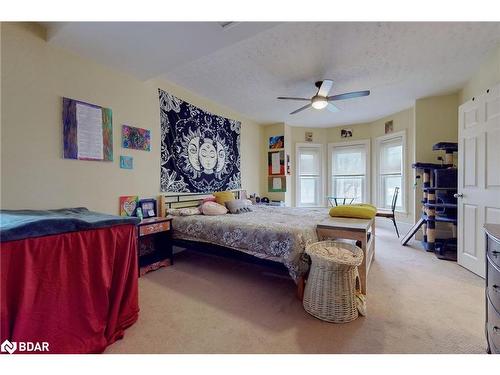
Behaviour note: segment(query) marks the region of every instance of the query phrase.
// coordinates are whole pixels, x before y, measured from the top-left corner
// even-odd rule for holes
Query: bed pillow
[[[368,204],[352,204],[350,205],[342,205],[331,208],[329,212],[330,216],[335,217],[357,218],[366,219],[374,219],[377,210],[375,206]]]
[[[226,214],[228,212],[227,208],[223,205],[219,204],[215,202],[206,202],[201,206],[201,210],[204,215],[213,216]]]
[[[224,205],[227,201],[234,200],[235,198],[234,194],[232,192],[228,191],[225,191],[221,192],[216,192],[212,194],[216,197],[215,198],[216,202],[221,205]]]
[[[215,196],[211,195],[213,196],[210,196],[205,198],[201,201],[201,205],[207,202],[216,202],[216,200]]]
[[[246,199],[236,199],[225,202],[227,203],[224,204],[231,214],[238,214],[252,211],[251,204],[248,203]]]
[[[200,215],[201,213],[200,207],[188,207],[184,208],[181,208],[180,211],[180,216],[185,216]]]
[[[168,215],[177,216],[185,216],[200,215],[201,213],[200,207],[187,207],[185,208],[171,208],[166,211]]]

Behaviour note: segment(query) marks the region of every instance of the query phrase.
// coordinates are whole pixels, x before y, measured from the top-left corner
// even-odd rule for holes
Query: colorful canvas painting
[[[126,148],[146,151],[150,151],[150,140],[151,142],[150,130],[134,127],[126,125],[122,125],[122,147]]]
[[[133,169],[133,157],[120,155],[120,168],[125,169]]]
[[[113,161],[112,113],[111,109],[102,107],[92,104],[68,98],[63,98],[63,158],[70,159],[108,161]]]
[[[284,148],[284,136],[273,136],[269,138],[269,148],[272,149],[280,149]]]
[[[138,200],[138,196],[120,196],[119,198],[120,216],[134,216],[136,208],[137,208],[139,199]]]
[[[268,174],[271,175],[284,175],[285,173],[285,154],[283,150],[281,151],[272,151],[268,152]]]

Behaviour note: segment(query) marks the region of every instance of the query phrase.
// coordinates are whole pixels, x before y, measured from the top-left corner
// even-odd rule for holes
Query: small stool
[[[346,323],[358,318],[358,312],[355,293],[359,286],[359,277],[356,269],[363,261],[363,251],[358,247],[349,243],[328,240],[311,244],[306,247],[306,252],[310,257],[312,262],[304,293],[303,304],[305,310],[312,315],[322,320],[337,323]]]

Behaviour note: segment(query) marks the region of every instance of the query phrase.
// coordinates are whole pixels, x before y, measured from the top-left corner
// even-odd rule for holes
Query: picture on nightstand
[[[144,219],[145,218],[156,217],[156,200],[154,199],[141,199],[139,202],[138,207],[140,207],[142,211]]]

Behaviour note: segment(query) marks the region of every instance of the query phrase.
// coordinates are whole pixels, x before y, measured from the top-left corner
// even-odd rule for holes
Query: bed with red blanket
[[[137,218],[124,218],[92,212],[84,208],[44,211],[0,211],[0,287],[1,309],[0,342],[8,341],[18,343],[48,343],[48,353],[101,353],[109,345],[124,336],[124,330],[138,319],[138,273],[136,231]],[[16,345],[18,353],[22,345]]]

